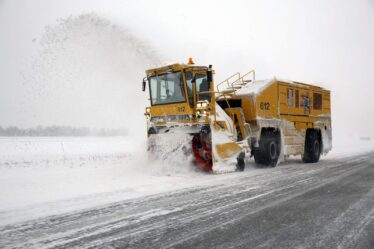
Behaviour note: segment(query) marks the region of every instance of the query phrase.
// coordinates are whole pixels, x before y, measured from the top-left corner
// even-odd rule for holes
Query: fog
[[[0,1],[0,125],[6,126],[13,125],[28,127],[39,125],[68,125],[101,128],[124,127],[137,134],[145,134],[143,113],[147,102],[147,94],[140,91],[145,68],[165,63],[186,62],[191,55],[197,64],[214,64],[216,82],[237,71],[256,70],[257,79],[275,77],[316,84],[331,90],[332,94],[333,137],[374,136],[372,125],[374,113],[372,101],[374,88],[373,60],[374,56],[374,1],[232,1],[190,1],[186,2],[164,1],[37,1]]]

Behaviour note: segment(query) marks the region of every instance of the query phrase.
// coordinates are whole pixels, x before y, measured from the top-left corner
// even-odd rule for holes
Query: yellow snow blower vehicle
[[[253,156],[257,164],[275,167],[280,160],[291,155],[301,155],[304,162],[310,163],[318,161],[322,153],[326,154],[331,148],[330,92],[322,88],[297,82],[274,79],[262,81],[255,81],[255,71],[252,70],[244,74],[236,73],[215,86],[213,79],[214,71],[211,66],[196,66],[190,57],[188,64],[175,64],[147,70],[146,76],[143,80],[143,92],[147,87],[147,81],[150,94],[150,107],[146,107],[145,114],[147,122],[147,132],[149,143],[149,151],[158,146],[157,142],[164,137],[173,138],[178,134],[188,135],[190,147],[186,152],[192,154],[194,158],[193,162],[205,171],[220,172],[225,172],[244,169],[247,155]]]

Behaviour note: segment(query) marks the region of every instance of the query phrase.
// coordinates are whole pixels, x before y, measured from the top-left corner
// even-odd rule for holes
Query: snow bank
[[[46,214],[54,214],[66,210],[83,208],[120,200],[153,194],[191,185],[191,179],[205,176],[191,166],[186,165],[186,156],[181,161],[182,146],[178,151],[168,143],[168,149],[161,160],[148,159],[146,151],[147,146],[145,138],[133,137],[83,137],[71,138],[67,137],[53,138],[21,137],[17,138],[0,138],[0,217],[5,221],[20,220],[16,217],[35,217]],[[40,214],[29,211],[42,204],[49,208]],[[15,209],[12,216],[7,219],[1,215]]]
[[[130,153],[136,151],[137,146],[128,146],[134,141],[129,141],[130,138],[124,137],[112,137],[108,138],[102,137],[36,137],[0,137],[0,165],[17,166],[15,165],[25,166],[34,164],[37,166],[44,162],[53,161],[84,158],[96,158],[115,155],[118,156],[125,156]]]

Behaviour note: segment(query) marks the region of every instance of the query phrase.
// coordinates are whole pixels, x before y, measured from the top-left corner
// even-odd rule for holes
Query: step
[[[248,84],[249,83],[237,83],[233,84],[233,86],[244,86]]]
[[[228,90],[223,90],[219,92],[222,94],[231,94],[235,92],[237,90],[233,89],[226,89]]]

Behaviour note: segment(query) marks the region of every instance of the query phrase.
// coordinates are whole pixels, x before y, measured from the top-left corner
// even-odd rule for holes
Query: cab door
[[[211,84],[212,83],[208,82],[207,72],[205,71],[195,71],[194,74],[195,84],[197,100],[208,100],[210,103],[211,99],[211,94],[207,92],[210,91],[211,91]]]

